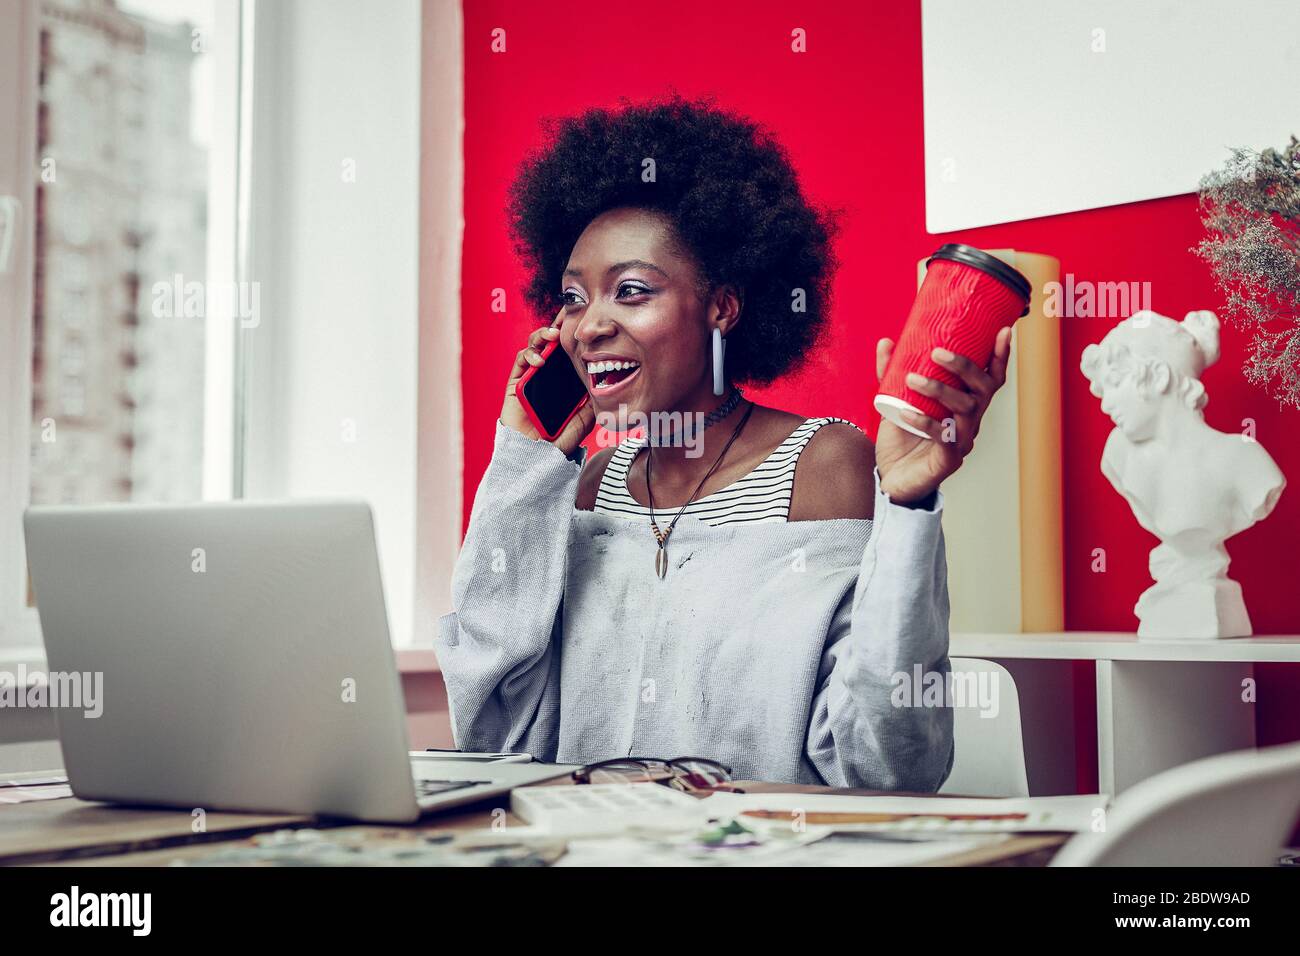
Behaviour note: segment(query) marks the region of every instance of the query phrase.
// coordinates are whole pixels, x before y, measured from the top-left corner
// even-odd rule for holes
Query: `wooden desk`
[[[66,798],[0,806],[0,865],[48,863],[85,858],[100,865],[117,865],[116,859],[124,854],[164,848],[232,840],[275,829],[314,825],[312,818],[212,812],[206,814],[206,832],[193,832],[194,820],[188,810],[127,808]]]
[[[466,807],[444,811],[404,828],[369,825],[341,825],[300,816],[277,816],[208,812],[205,832],[194,833],[191,813],[181,810],[127,808],[84,802],[74,798],[0,806],[0,865],[109,866],[113,867],[162,866],[199,860],[218,846],[249,840],[254,834],[287,828],[314,827],[348,833],[378,833],[400,829],[421,833],[444,833],[489,827],[493,808],[501,804],[500,796]],[[1019,835],[993,847],[979,848],[934,864],[949,866],[1043,866],[1068,837],[1063,834]],[[835,793],[870,795],[872,791],[755,783],[743,784],[748,791]],[[510,825],[524,825],[512,815],[507,818]],[[562,779],[540,785],[568,785]]]

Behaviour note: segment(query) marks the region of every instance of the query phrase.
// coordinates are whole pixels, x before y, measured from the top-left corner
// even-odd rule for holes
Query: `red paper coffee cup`
[[[952,414],[941,402],[911,389],[906,383],[907,374],[913,372],[961,388],[961,379],[932,360],[931,351],[938,346],[967,357],[983,368],[989,363],[997,333],[1028,313],[1031,294],[1030,280],[1014,268],[986,252],[964,244],[945,244],[928,260],[926,273],[874,400],[874,407],[883,417],[911,433],[926,437],[925,433],[903,421],[902,410],[915,410],[940,421]]]

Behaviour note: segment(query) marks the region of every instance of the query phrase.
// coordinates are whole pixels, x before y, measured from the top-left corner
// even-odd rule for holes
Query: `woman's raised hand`
[[[559,340],[564,314],[562,309],[550,325],[534,330],[529,336],[527,346],[518,352],[507,383],[504,402],[500,418],[503,424],[534,440],[543,438],[529,419],[515,393],[516,386],[530,366],[542,366],[541,351],[552,341]],[[573,417],[552,443],[566,455],[572,454],[595,426],[595,414],[589,401]],[[548,361],[570,362],[570,358],[563,348],[559,346]]]
[[[907,386],[942,403],[952,414],[941,422],[923,414],[907,411],[901,412],[905,421],[929,435],[929,440],[912,434],[882,418],[877,436],[875,453],[882,489],[895,502],[909,504],[922,502],[947,477],[956,471],[972,448],[983,416],[996,392],[1005,383],[1011,345],[1011,328],[1007,326],[998,333],[988,369],[982,369],[968,358],[937,348],[932,354],[934,361],[958,376],[963,386],[955,387],[913,373],[908,376]],[[877,372],[882,380],[894,346],[893,340],[881,339],[877,345]]]

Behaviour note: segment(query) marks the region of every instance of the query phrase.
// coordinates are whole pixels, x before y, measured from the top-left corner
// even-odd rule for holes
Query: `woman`
[[[1010,335],[1002,334],[987,372],[959,356],[935,355],[966,384],[963,390],[919,378],[911,384],[952,409],[956,434],[923,415],[910,420],[935,439],[922,439],[883,422],[875,446],[853,424],[754,405],[735,388],[737,382],[767,383],[794,368],[814,345],[827,317],[832,262],[829,218],[808,206],[784,151],[752,122],[676,97],[660,104],[589,113],[554,126],[547,147],[526,161],[511,193],[511,228],[531,274],[529,302],[555,321],[533,332],[510,372],[491,461],[480,485],[453,581],[453,612],[440,620],[437,641],[458,746],[467,750],[525,750],[544,760],[579,764],[631,756],[713,758],[744,778],[921,791],[937,790],[952,766],[951,711],[943,706],[901,706],[892,691],[920,665],[928,674],[947,675],[948,607],[939,486],[971,448],[983,412],[1004,378]],[[514,396],[514,385],[550,342],[559,340],[551,361],[571,361],[588,385],[591,401],[552,443],[540,440]],[[600,415],[629,410],[685,423],[664,438],[626,441],[589,457],[581,445]],[[877,374],[888,361],[892,342],[877,347]]]

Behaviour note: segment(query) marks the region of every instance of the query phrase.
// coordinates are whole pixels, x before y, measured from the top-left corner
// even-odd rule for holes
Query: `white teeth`
[[[599,362],[587,362],[587,370],[589,374],[599,374],[612,371],[639,368],[639,363],[631,361],[603,361]]]

